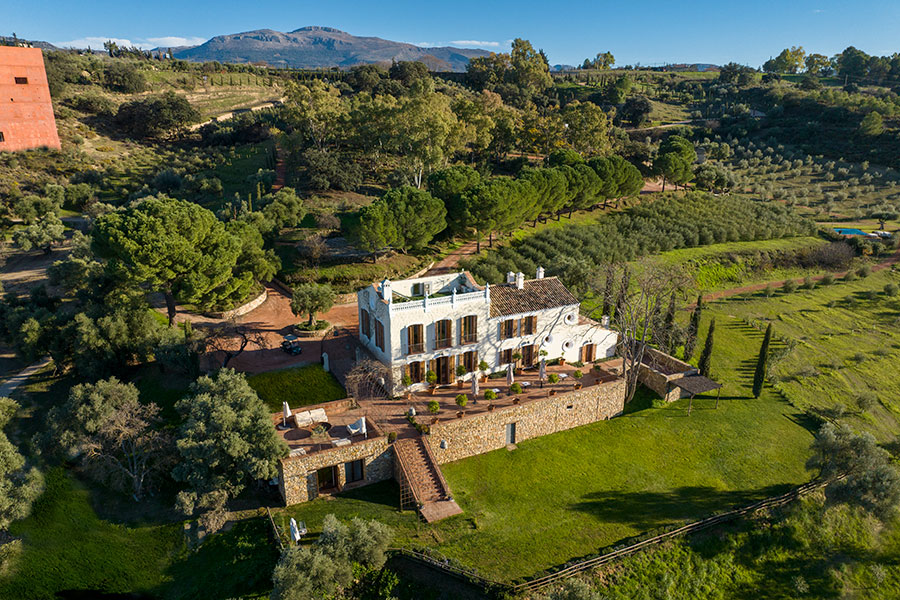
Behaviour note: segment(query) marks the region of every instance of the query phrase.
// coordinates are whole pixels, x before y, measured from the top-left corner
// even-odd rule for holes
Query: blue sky
[[[513,37],[524,37],[546,51],[552,63],[576,64],[600,51],[612,50],[619,64],[682,62],[724,63],[732,60],[756,66],[788,45],[803,45],[807,51],[833,55],[851,44],[871,54],[885,55],[900,51],[900,3],[896,0],[745,0],[740,2],[699,0],[692,2],[656,1],[597,1],[543,2],[495,0],[440,2],[422,0],[253,2],[225,0],[114,0],[41,0],[34,2],[5,2],[0,33],[53,42],[101,47],[103,40],[113,38],[148,47],[198,43],[216,35],[266,28],[287,32],[308,25],[332,26],[357,35],[367,35],[425,45],[454,45],[504,51]]]

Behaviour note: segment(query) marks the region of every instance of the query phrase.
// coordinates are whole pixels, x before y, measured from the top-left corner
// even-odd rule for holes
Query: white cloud
[[[455,41],[451,41],[450,44],[456,46],[463,46],[486,47],[500,47],[502,43],[495,41],[489,41],[467,40],[457,40]]]
[[[207,41],[206,38],[196,37],[162,36],[164,37],[149,37],[146,41],[151,43],[155,46],[162,47],[189,46],[198,45]]]
[[[87,36],[87,37],[66,41],[60,41],[50,42],[59,47],[68,48],[82,48],[103,49],[103,44],[107,41],[112,41],[121,46],[127,47],[136,46],[143,49],[151,49],[157,47],[167,47],[195,45],[205,42],[206,38],[194,37],[169,36],[129,39],[123,38],[96,36]]]

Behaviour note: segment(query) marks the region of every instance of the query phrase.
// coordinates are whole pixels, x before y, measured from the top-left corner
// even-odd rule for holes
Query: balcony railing
[[[421,342],[417,343],[408,343],[408,354],[419,354],[425,352],[425,344]]]
[[[461,337],[461,344],[472,344],[477,343],[478,339],[477,333],[473,332],[474,333],[463,333]]]
[[[435,341],[435,349],[441,349],[450,348],[452,345],[452,338],[449,337],[445,338],[437,338]]]

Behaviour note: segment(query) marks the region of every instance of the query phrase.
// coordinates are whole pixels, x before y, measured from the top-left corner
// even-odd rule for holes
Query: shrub
[[[520,383],[516,382],[514,382],[509,388],[511,393],[514,394],[521,394],[522,392],[522,387]]]
[[[822,285],[831,285],[833,284],[835,280],[833,275],[829,273],[824,275],[820,281]]]
[[[816,285],[811,276],[806,276],[804,279],[802,287],[809,290],[815,289]]]
[[[782,288],[783,293],[793,293],[797,288],[797,283],[790,278],[783,283]]]
[[[553,384],[558,383],[559,379],[559,375],[556,373],[550,373],[548,377],[548,382]]]
[[[71,107],[82,112],[98,115],[112,115],[115,111],[116,105],[113,101],[106,97],[96,93],[85,93],[70,98],[66,101]]]
[[[850,357],[853,362],[860,363],[864,362],[866,360],[866,356],[865,354],[861,352],[857,352]]]
[[[772,297],[774,295],[775,291],[774,287],[770,284],[769,283],[764,290],[764,295],[768,298]]]
[[[492,389],[487,389],[489,390],[485,390],[484,395],[485,400],[491,401],[492,400],[496,399],[497,395]]]
[[[397,438],[397,433],[395,432],[390,432],[388,435],[388,441],[389,443],[393,443]]]
[[[900,288],[897,284],[893,283],[889,283],[884,286],[884,294],[890,297],[896,296],[900,292]]]
[[[871,267],[868,265],[862,265],[856,270],[856,274],[861,278],[864,278],[871,274]]]
[[[479,370],[483,372],[486,372],[489,368],[489,366],[487,362],[483,360],[481,360],[478,365]]]
[[[463,409],[468,403],[468,398],[466,394],[458,394],[455,399],[456,405]],[[430,410],[430,404],[429,407]]]
[[[432,414],[437,414],[440,410],[440,406],[439,402],[435,400],[431,400],[428,404],[428,411]]]
[[[874,408],[878,401],[878,398],[876,394],[872,392],[864,392],[858,396],[856,400],[859,408],[862,412],[867,412]]]
[[[573,377],[577,379],[581,379],[583,376],[583,374],[581,370],[575,370],[573,374]]]
[[[456,371],[455,371],[458,378],[460,378],[466,375],[467,371],[464,365],[461,364],[456,367]]]
[[[412,378],[408,375],[404,375],[402,379],[402,384],[406,387],[408,387],[412,385]]]
[[[849,271],[843,277],[844,281],[850,282],[854,281],[859,278],[858,277],[855,271]]]
[[[426,382],[431,385],[435,385],[437,382],[437,376],[435,372],[430,370],[429,369],[426,373]]]

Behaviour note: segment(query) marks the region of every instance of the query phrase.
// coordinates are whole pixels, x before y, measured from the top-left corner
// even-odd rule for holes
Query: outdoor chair
[[[304,411],[302,412],[295,413],[294,417],[295,423],[298,428],[306,427],[310,426],[313,422],[309,411]]]
[[[351,435],[365,435],[367,434],[365,418],[363,416],[355,422],[347,425],[347,429],[348,429]]]
[[[319,408],[309,411],[310,418],[312,422],[317,423],[324,423],[328,421],[327,415],[324,409]]]

